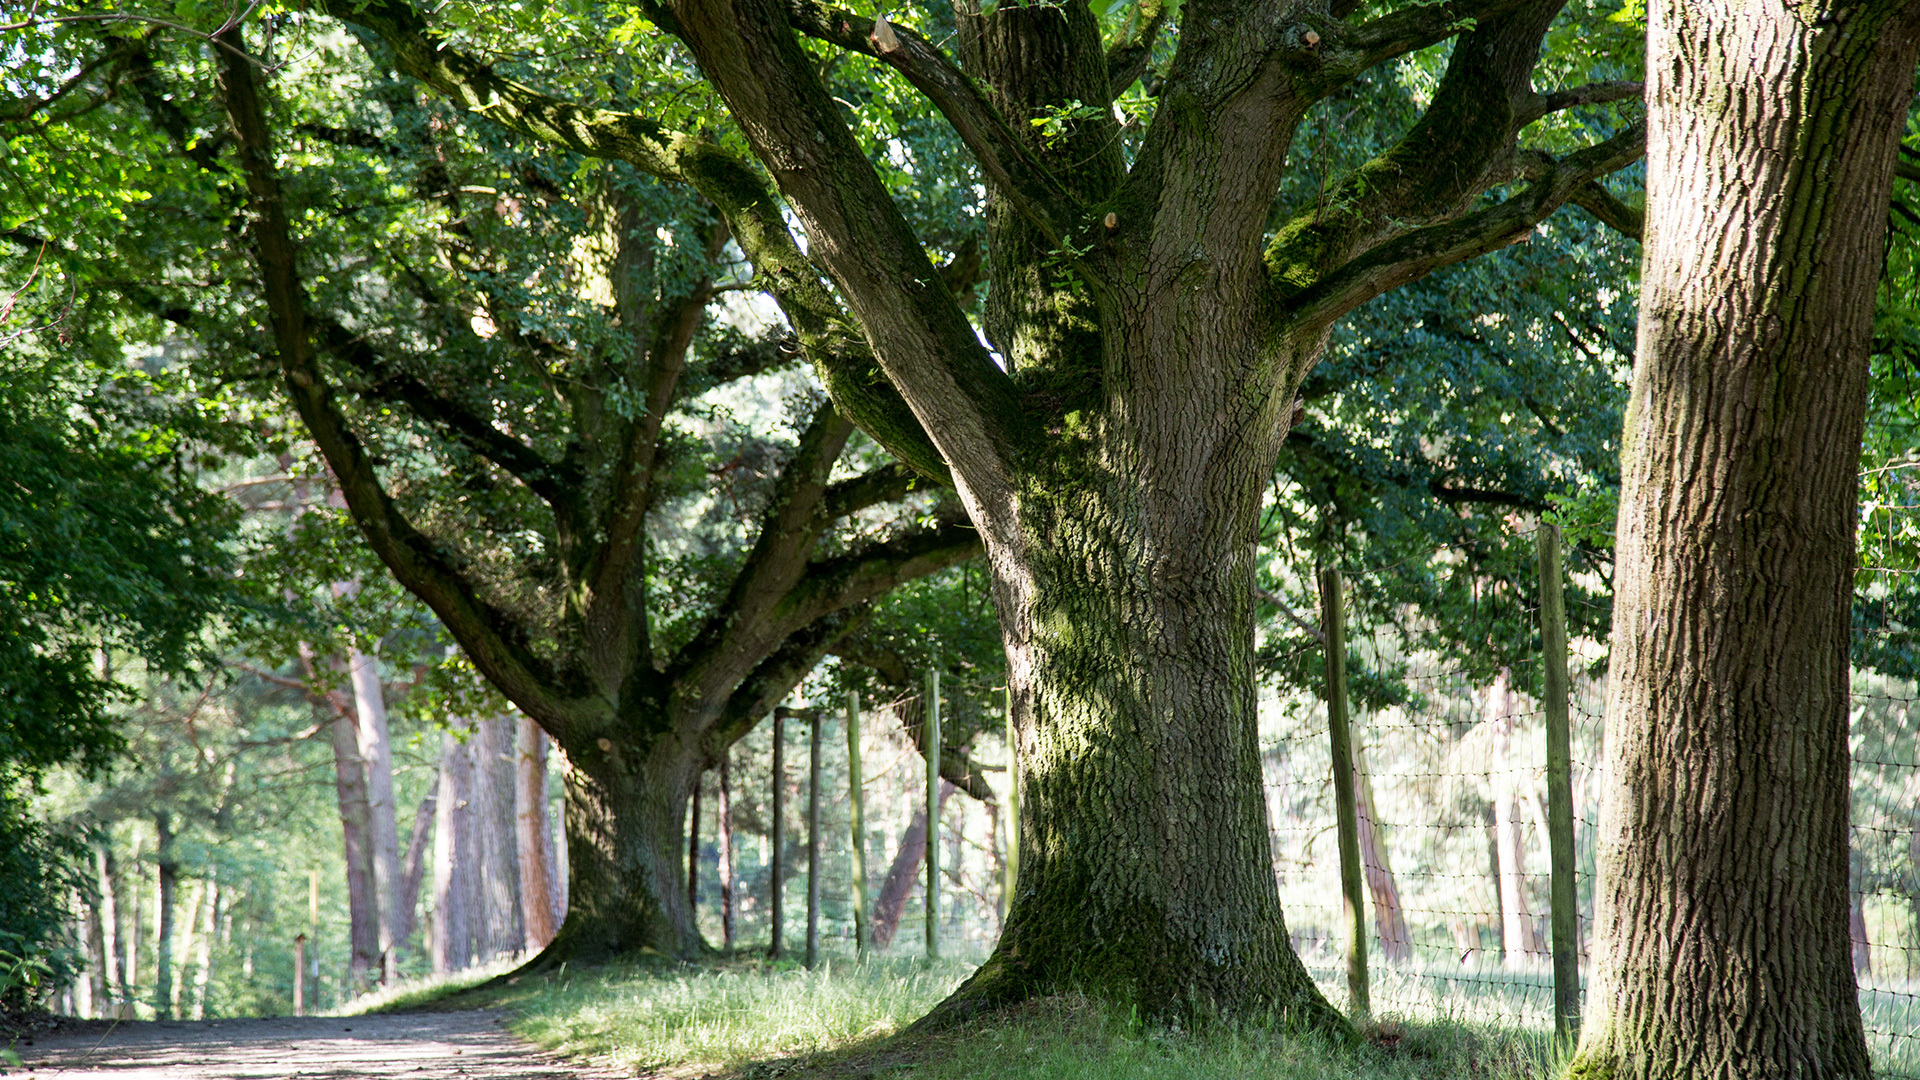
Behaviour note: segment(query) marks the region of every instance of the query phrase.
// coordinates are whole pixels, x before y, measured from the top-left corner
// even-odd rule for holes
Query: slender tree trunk
[[[906,905],[918,882],[926,845],[927,817],[925,808],[916,799],[916,805],[908,824],[902,834],[899,846],[875,900],[869,927],[872,948],[882,951],[890,947]],[[957,789],[951,783],[942,782],[938,804],[943,809],[948,796]]]
[[[87,970],[80,975],[87,994],[86,1016],[103,1016],[112,991],[102,907],[99,902],[81,904],[84,934],[83,940],[88,960]]]
[[[97,850],[96,862],[100,900],[99,908],[102,933],[102,959],[101,974],[103,982],[102,1003],[115,1005],[127,999],[121,944],[122,940],[117,892],[121,884],[110,837],[106,837]],[[105,1009],[104,1015],[116,1018],[119,1014],[117,1007]]]
[[[187,907],[187,914],[179,943],[180,971],[171,988],[169,1005],[171,1014],[177,1017],[189,1018],[189,1014],[183,1010],[182,1003],[188,982],[187,971],[195,956],[198,944],[198,930],[207,900],[209,884],[205,879],[195,880],[192,892],[192,898]]]
[[[516,825],[522,905],[528,949],[543,949],[555,936],[563,911],[556,906],[547,794],[547,737],[533,721],[521,716],[517,726],[516,775]]]
[[[733,843],[731,818],[730,753],[724,751],[718,769],[718,795],[716,811],[717,870],[722,929],[723,949],[733,949],[735,933]]]
[[[141,909],[142,865],[140,859],[142,838],[136,829],[130,861],[131,870],[127,878],[127,892],[128,930],[125,939],[124,963],[122,970],[122,998],[130,1010],[136,1001],[139,990],[139,959],[141,928]]]
[[[397,918],[395,931],[402,944],[410,940],[416,928],[420,889],[425,873],[429,848],[435,829],[440,774],[437,766],[435,778],[417,807],[402,868],[396,905]]]
[[[342,827],[350,926],[349,980],[353,994],[363,990],[379,969],[379,941],[377,901],[375,895],[365,763],[360,757],[357,724],[351,715],[337,712],[330,723],[335,763],[337,807]]]
[[[469,967],[472,957],[471,904],[474,849],[468,803],[472,782],[471,760],[464,747],[450,734],[443,734],[436,808],[434,878],[433,970],[441,975]]]
[[[1860,1077],[1870,1071],[1848,951],[1849,658],[1857,479],[1872,323],[1896,148],[1913,87],[1920,5],[1913,0],[1804,7],[1773,0],[1657,0],[1649,5],[1648,208],[1638,346],[1624,439],[1606,735],[1608,785],[1599,830],[1594,974],[1575,1075],[1622,1080],[1643,1078]]]
[[[480,935],[479,950],[482,960],[526,950],[519,870],[515,793],[517,785],[516,722],[512,719],[494,718],[479,721],[468,748],[472,756],[474,788],[470,800],[479,848],[480,881],[483,894],[476,929]]]
[[[1389,963],[1404,963],[1412,959],[1412,949],[1404,912],[1384,838],[1381,834],[1370,776],[1366,767],[1363,747],[1356,742],[1353,753],[1359,847],[1364,875],[1372,902],[1382,955]]]
[[[358,749],[367,771],[369,837],[377,917],[377,931],[382,982],[397,979],[399,952],[407,936],[401,925],[412,921],[400,913],[399,886],[401,870],[397,831],[397,811],[394,797],[388,717],[376,659],[350,646],[347,653],[357,719]]]
[[[156,980],[152,1001],[158,1019],[171,1019],[172,989],[173,982],[172,947],[174,931],[178,868],[173,852],[174,838],[170,813],[162,812],[155,814],[157,887],[158,899],[156,910],[155,957]]]
[[[1508,963],[1515,964],[1542,953],[1536,922],[1531,909],[1526,871],[1524,831],[1520,817],[1511,745],[1516,703],[1509,672],[1503,669],[1486,693],[1492,734],[1491,779],[1498,892],[1500,900],[1503,953]]]
[[[207,898],[202,918],[195,964],[194,984],[191,1015],[193,1020],[202,1020],[205,1016],[207,995],[212,973],[214,936],[216,931],[216,919],[220,896],[217,879],[209,878],[206,884]]]

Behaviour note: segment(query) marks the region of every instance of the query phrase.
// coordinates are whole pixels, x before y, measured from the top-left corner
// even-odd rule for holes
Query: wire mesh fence
[[[1372,1009],[1377,1014],[1452,1019],[1551,1032],[1554,1022],[1546,742],[1537,657],[1506,665],[1489,679],[1424,652],[1396,653],[1390,640],[1362,636],[1355,646],[1375,668],[1403,664],[1406,703],[1353,717],[1352,732],[1358,843],[1364,872]],[[1920,706],[1915,683],[1870,670],[1855,670],[1852,713],[1851,940],[1862,1013],[1878,1073],[1920,1077]],[[1317,694],[1273,701],[1263,712],[1263,748],[1275,870],[1295,947],[1335,1003],[1348,1002],[1327,710]],[[1605,699],[1604,641],[1575,641],[1569,698],[1578,954],[1583,980],[1589,960]],[[1901,636],[1910,649],[1913,629],[1890,619],[1857,628],[1856,635]],[[1862,596],[1890,588],[1878,570],[1861,572]],[[1855,654],[1886,655],[1888,641]],[[1369,587],[1361,574],[1348,587]],[[1520,613],[1537,621],[1537,607]]]

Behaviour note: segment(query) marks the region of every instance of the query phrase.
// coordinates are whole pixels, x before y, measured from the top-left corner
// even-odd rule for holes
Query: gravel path
[[[70,1080],[253,1080],[288,1077],[404,1077],[414,1080],[601,1080],[617,1074],[569,1065],[528,1045],[504,1030],[505,1015],[494,1010],[327,1018],[278,1018],[156,1022],[78,1021],[54,1034],[33,1036],[33,1043],[14,1046],[26,1064],[17,1076]]]

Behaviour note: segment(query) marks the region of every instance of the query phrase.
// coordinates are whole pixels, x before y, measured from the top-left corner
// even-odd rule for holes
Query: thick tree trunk
[[[1648,217],[1638,347],[1625,434],[1606,734],[1608,788],[1600,817],[1594,975],[1575,1076],[1636,1078],[1867,1077],[1869,1065],[1848,951],[1849,641],[1858,465],[1872,317],[1896,147],[1913,81],[1920,3],[1909,1],[1799,7],[1775,0],[1659,0],[1649,5]]]
[[[875,901],[869,925],[871,947],[877,950],[888,949],[895,935],[907,902],[917,885],[926,847],[927,815],[923,805],[916,805]],[[943,811],[946,798],[958,788],[943,780],[939,796],[939,806]]]
[[[388,717],[376,659],[349,646],[348,659],[356,713],[359,753],[366,766],[369,839],[378,921],[377,931],[383,983],[398,976],[399,951],[407,938],[403,924],[411,924],[411,918],[400,911],[400,880],[402,871],[398,847],[397,812],[394,798]]]
[[[359,738],[354,717],[345,713],[335,713],[330,725],[336,772],[337,806],[342,828],[350,929],[349,980],[353,992],[359,992],[379,970],[379,931],[365,765],[359,754]]]
[[[948,1014],[1069,986],[1138,1006],[1145,1017],[1260,1018],[1351,1031],[1312,981],[1290,945],[1272,867],[1257,735],[1253,672],[1253,549],[1258,501],[1273,462],[1268,440],[1283,430],[1292,386],[1249,397],[1245,383],[1207,385],[1205,373],[1263,363],[1233,345],[1211,290],[1185,289],[1127,315],[1146,370],[1162,370],[1166,395],[1190,407],[1128,410],[1127,422],[1092,436],[1079,454],[1057,456],[1021,485],[1018,521],[985,522],[995,507],[971,508],[987,537],[1010,666],[1021,768],[1019,886],[995,954],[949,1003]]]
[[[553,848],[548,814],[547,763],[547,736],[528,718],[518,720],[516,762],[516,824],[522,904],[528,949],[542,949],[552,941],[565,910],[558,906],[554,888]]]
[[[702,769],[693,751],[669,737],[659,740],[646,758],[619,744],[566,749],[563,782],[566,802],[567,914],[556,938],[542,954],[542,960],[605,958],[619,952],[651,949],[668,956],[696,957],[709,951],[694,923],[683,862],[687,806]]]

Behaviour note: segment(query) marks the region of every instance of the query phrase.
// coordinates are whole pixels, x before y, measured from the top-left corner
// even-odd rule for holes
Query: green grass
[[[332,1016],[351,1016],[422,1009],[443,1001],[499,975],[512,971],[522,961],[509,958],[446,975],[437,975],[415,980],[409,980],[353,998],[324,1014]],[[462,1001],[462,1007],[477,1007]]]

